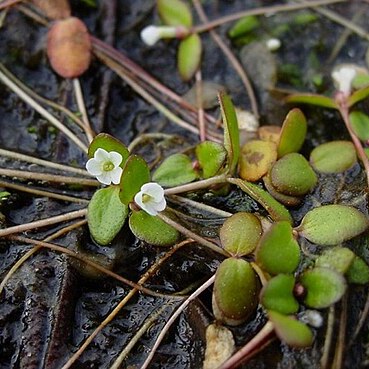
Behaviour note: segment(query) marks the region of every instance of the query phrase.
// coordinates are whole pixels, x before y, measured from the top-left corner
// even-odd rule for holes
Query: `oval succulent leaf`
[[[361,284],[365,284],[369,283],[369,267],[365,261],[356,255],[348,270],[346,274],[346,277],[349,283]]]
[[[253,140],[248,142],[243,146],[241,150],[240,163],[240,178],[253,182],[258,180],[264,176],[268,172],[272,165],[277,159],[277,149],[276,145],[272,142],[265,141],[259,140]]]
[[[350,267],[356,255],[349,249],[344,247],[338,246],[327,250],[320,255],[315,261],[315,267],[324,267],[333,269],[342,274],[345,274]]]
[[[299,227],[296,228],[300,235],[306,238],[310,241],[319,245],[323,245],[332,246],[337,245],[358,235],[365,231],[368,227],[368,221],[363,213],[351,206],[341,205],[326,205],[314,209],[308,212],[303,219]]]
[[[120,199],[124,204],[128,205],[132,201],[134,197],[140,190],[142,185],[150,181],[150,172],[147,164],[143,158],[137,155],[131,155],[128,159],[123,169],[123,172],[121,177],[120,186],[121,190],[120,195]]]
[[[364,141],[369,140],[369,116],[359,111],[354,111],[350,113],[349,117],[351,122],[352,128],[360,140]]]
[[[298,152],[301,148],[304,142],[306,136],[307,128],[307,124],[306,119],[304,115],[300,109],[295,108],[290,111],[287,115],[283,123],[280,135],[278,146],[278,156],[279,158],[289,153]]]
[[[310,329],[306,325],[299,321],[291,317],[286,316],[279,313],[275,311],[269,311],[268,313],[270,321],[273,323],[276,334],[280,340],[284,342],[288,345],[294,347],[307,347],[312,345],[313,339],[313,335]]]
[[[235,256],[242,256],[251,253],[256,247],[262,233],[262,228],[260,220],[253,214],[244,212],[240,212],[233,215],[225,221],[220,230],[220,238],[223,248]]]
[[[231,28],[228,32],[229,37],[232,38],[236,38],[244,35],[252,31],[258,27],[259,27],[260,23],[257,17],[255,16],[245,16],[237,21]]]
[[[89,229],[94,240],[101,245],[107,245],[113,240],[122,227],[128,214],[128,207],[119,200],[119,186],[111,186],[106,188],[96,191],[89,203],[87,217]]]
[[[159,15],[162,20],[166,25],[175,26],[182,25],[189,28],[192,26],[192,15],[190,10],[187,4],[182,1],[178,0],[157,0],[157,7]]]
[[[261,304],[268,310],[273,310],[286,315],[292,314],[297,312],[299,308],[299,305],[293,294],[295,283],[295,278],[291,275],[283,274],[279,274],[268,281],[268,282],[262,289],[260,295]]]
[[[295,153],[291,153],[284,156],[273,165],[270,172],[270,177],[272,185],[277,189],[277,191],[290,196],[301,196],[309,192],[315,185],[317,181],[317,176],[305,158],[301,154]]]
[[[310,155],[310,162],[313,167],[318,171],[324,173],[339,173],[344,171],[352,167],[357,161],[356,151],[354,146],[351,142],[347,141],[333,141],[320,145],[313,149]]]
[[[273,275],[284,273],[286,274],[294,272],[298,265],[300,260],[300,249],[298,244],[292,234],[292,226],[287,222],[283,221],[274,223],[262,236],[256,250],[256,261],[264,270]]]
[[[281,193],[276,190],[272,184],[270,178],[270,174],[269,176],[268,174],[263,177],[263,181],[265,186],[267,190],[275,199],[281,203],[286,206],[292,207],[297,206],[301,203],[302,199],[301,197],[291,196],[284,194]]]
[[[133,211],[129,219],[129,225],[131,230],[136,237],[145,242],[153,245],[162,246],[166,246],[171,245],[175,243],[179,237],[178,231],[171,226],[167,224],[162,220],[156,216],[151,216],[142,210],[140,211]]]
[[[200,36],[196,33],[187,37],[180,42],[178,50],[177,59],[177,64],[179,73],[183,81],[189,81],[194,75],[198,69],[200,65],[201,61],[202,45]]]
[[[204,141],[196,146],[195,153],[196,151],[196,156],[202,170],[202,178],[209,178],[217,174],[223,165],[226,159],[227,154],[224,146],[219,144],[215,142],[208,141]]]
[[[120,166],[123,168],[127,159],[129,155],[129,152],[126,146],[121,142],[115,138],[108,134],[104,133],[100,133],[93,139],[89,146],[88,153],[89,158],[93,158],[96,150],[100,147],[108,152],[115,151],[122,155],[123,160]]]
[[[213,291],[212,305],[214,314],[217,320],[233,326],[240,324],[246,320],[256,309],[258,301],[257,296],[259,292],[259,282],[252,268],[249,263],[242,259],[230,258],[223,261],[218,268],[215,279]]]
[[[313,308],[320,309],[328,307],[340,300],[346,290],[346,282],[343,275],[330,268],[317,267],[303,273],[300,280],[301,284],[306,288],[306,295],[304,301],[306,305]]]
[[[163,186],[169,186],[167,187],[175,186],[191,182],[197,178],[197,174],[193,168],[192,162],[189,157],[183,154],[174,154],[165,159],[162,163],[156,170],[153,175],[152,179],[156,182]]]

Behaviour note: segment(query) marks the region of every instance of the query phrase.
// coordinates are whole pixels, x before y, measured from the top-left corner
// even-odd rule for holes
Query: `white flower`
[[[307,324],[315,328],[318,328],[322,326],[324,321],[322,316],[319,311],[313,310],[305,310],[300,318],[300,321]]]
[[[271,51],[275,51],[279,49],[281,46],[281,41],[279,39],[275,38],[271,38],[266,41],[266,45],[267,49]]]
[[[158,40],[165,38],[182,38],[188,35],[189,32],[188,29],[182,26],[172,27],[174,26],[158,26],[150,25],[141,30],[140,36],[143,42],[150,46],[154,45]]]
[[[156,216],[159,212],[164,210],[166,206],[166,201],[164,197],[164,190],[158,183],[150,182],[145,184],[141,188],[140,192],[137,193],[134,198],[135,203],[143,210],[149,214],[149,215]]]
[[[333,70],[332,75],[331,75],[334,82],[335,82],[336,88],[346,96],[349,96],[351,92],[351,88],[352,82],[355,77],[357,73],[356,69],[351,66],[345,65]]]
[[[122,173],[122,168],[119,166],[122,162],[122,155],[114,151],[108,152],[102,148],[98,148],[94,154],[94,158],[89,159],[86,164],[86,168],[89,173],[97,178],[98,181],[104,184],[109,185],[112,183],[119,184]]]

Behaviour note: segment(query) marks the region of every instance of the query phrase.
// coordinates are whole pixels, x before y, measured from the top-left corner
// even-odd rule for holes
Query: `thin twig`
[[[33,230],[34,229],[43,227],[48,226],[62,222],[72,220],[81,217],[85,216],[87,213],[87,208],[79,210],[48,218],[15,226],[9,227],[4,229],[0,229],[0,237],[8,236],[15,233],[19,233],[25,231]]]
[[[73,173],[86,176],[91,176],[91,174],[84,169],[72,167],[73,166],[64,165],[41,159],[27,155],[12,151],[0,148],[0,156],[8,157],[12,159],[26,162],[50,168]]]
[[[40,196],[52,198],[63,201],[72,202],[83,204],[88,204],[89,200],[81,198],[74,197],[66,195],[59,194],[54,192],[46,191],[38,189],[31,187],[28,185],[19,185],[0,180],[0,186],[5,188],[17,190],[18,191],[30,193],[37,196]]]
[[[317,1],[309,1],[309,3],[299,4],[292,4],[280,5],[261,7],[240,12],[219,18],[215,20],[202,25],[193,27],[193,32],[198,33],[209,31],[209,30],[224,24],[230,22],[237,20],[246,16],[255,15],[275,14],[276,13],[293,11],[308,8],[312,8],[320,6],[338,3],[346,2],[348,0],[321,0]]]
[[[324,341],[323,352],[321,357],[320,362],[321,369],[327,369],[328,367],[330,351],[332,342],[334,326],[335,316],[335,305],[331,305],[329,308],[328,316],[326,333],[324,337]]]
[[[173,314],[165,325],[162,329],[158,337],[157,338],[155,343],[150,352],[150,353],[141,367],[141,369],[146,369],[150,363],[157,349],[171,326],[180,314],[184,311],[191,301],[192,301],[196,298],[204,291],[214,283],[215,275],[214,275],[209,279],[188,297],[178,308]]]
[[[348,297],[346,293],[341,300],[341,310],[339,324],[339,328],[338,335],[335,348],[335,352],[333,362],[331,367],[335,369],[341,369],[343,362],[343,357],[345,346],[345,339],[347,320]]]
[[[0,80],[20,98],[28,104],[53,125],[62,132],[76,144],[82,151],[87,153],[87,146],[71,131],[50,113],[32,98],[21,89],[12,81],[0,70]]]
[[[22,1],[23,0],[5,0],[0,3],[0,10],[1,10],[5,9]]]
[[[171,219],[165,215],[161,213],[160,212],[157,216],[166,223],[176,229],[185,236],[194,240],[201,244],[203,246],[212,250],[213,251],[226,257],[229,257],[230,255],[228,252],[217,245],[209,241],[204,238],[193,232],[176,222]]]
[[[10,169],[0,168],[0,176],[14,177],[24,179],[42,181],[57,183],[66,184],[80,184],[80,185],[96,187],[101,184],[96,180],[84,178],[65,176],[43,173],[26,171],[16,170]]]
[[[84,128],[89,142],[93,141],[94,135],[94,134],[89,121],[87,112],[84,101],[81,85],[78,78],[74,78],[73,81],[73,85],[75,93],[78,108],[82,116],[82,120],[84,124]]]
[[[241,64],[234,55],[231,50],[217,33],[215,30],[210,30],[210,34],[213,39],[228,59],[235,70],[239,76],[247,92],[250,102],[252,112],[256,119],[259,119],[259,115],[256,97],[254,92],[250,81],[244,69]],[[204,23],[208,23],[208,19],[205,13],[199,0],[192,0],[193,3],[201,19]]]

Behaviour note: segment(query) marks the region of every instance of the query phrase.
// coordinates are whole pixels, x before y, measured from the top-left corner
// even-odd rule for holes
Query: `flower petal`
[[[148,202],[144,204],[144,207],[142,207],[142,211],[143,210],[147,213],[152,216],[156,216],[158,213],[157,208],[156,210],[155,204],[151,202]]]
[[[142,199],[143,201],[143,192],[141,191],[137,193],[134,198],[134,201],[140,208],[144,209],[142,208],[146,205],[144,205]]]
[[[109,172],[111,177],[111,179],[114,184],[118,184],[120,183],[121,177],[123,170],[122,168],[118,166],[118,167]]]
[[[100,162],[93,158],[92,158],[88,160],[86,164],[86,168],[89,173],[94,176],[101,175],[102,173],[102,167]]]
[[[166,199],[163,197],[160,202],[155,202],[155,207],[158,212],[163,211],[166,207],[167,203],[166,205]]]
[[[100,162],[105,162],[110,160],[109,157],[109,153],[105,150],[101,148],[99,148],[95,151],[94,155],[94,159],[95,159]]]
[[[154,182],[150,182],[145,184],[141,187],[141,191],[153,197],[156,202],[160,201],[161,199],[164,195],[164,189],[158,184]]]
[[[96,176],[97,180],[102,183],[108,185],[110,185],[112,181],[111,178],[111,172],[107,172],[105,171],[100,175]]]
[[[112,151],[110,152],[109,153],[110,161],[115,165],[113,166],[117,167],[121,164],[123,159],[121,154],[117,152],[113,151]]]

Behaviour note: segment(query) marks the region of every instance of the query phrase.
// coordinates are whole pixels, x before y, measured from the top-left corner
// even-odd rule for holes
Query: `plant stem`
[[[158,213],[158,217],[166,223],[176,229],[181,233],[187,237],[196,241],[207,248],[211,249],[213,251],[226,257],[230,257],[231,255],[226,251],[217,245],[209,241],[193,232],[176,222],[171,219],[165,215],[161,213]]]
[[[81,85],[78,78],[74,78],[73,81],[73,85],[76,97],[77,105],[80,112],[82,116],[82,120],[84,124],[84,128],[89,142],[93,141],[94,135],[88,117],[87,111],[86,108],[84,101]]]
[[[0,180],[0,186],[7,188],[13,189],[19,191],[25,192],[33,194],[37,196],[42,196],[57,199],[62,201],[73,202],[82,204],[82,203],[86,204],[90,201],[85,199],[84,199],[56,193],[37,189],[29,186],[30,185],[19,185]]]
[[[0,70],[0,80],[17,95],[17,96],[28,104],[34,109],[42,116],[74,142],[83,152],[87,153],[87,146],[71,131],[66,127],[57,119],[38,103],[21,89],[12,81]]]
[[[157,338],[155,343],[150,352],[150,353],[143,364],[140,369],[147,369],[157,349],[171,326],[180,314],[184,311],[191,301],[195,299],[204,291],[213,284],[215,279],[215,275],[214,275],[209,279],[188,297],[178,308],[173,314],[165,325],[162,329],[161,332]]]
[[[369,160],[364,150],[360,140],[358,138],[352,128],[351,123],[349,116],[349,108],[348,108],[346,100],[343,102],[338,102],[339,110],[340,113],[348,131],[350,135],[359,157],[361,160],[364,166],[367,179],[368,187],[369,189]]]
[[[4,229],[0,229],[0,237],[8,236],[12,234],[30,230],[55,224],[66,221],[72,220],[81,217],[85,216],[87,213],[87,208],[79,210],[60,215],[32,222],[26,223],[20,225],[9,227]]]
[[[166,189],[164,190],[165,195],[171,195],[198,190],[205,189],[209,188],[209,187],[217,184],[226,183],[227,179],[225,175],[220,175],[214,177],[187,184],[182,185]]]
[[[12,159],[26,162],[46,167],[63,171],[67,171],[73,173],[85,176],[91,176],[85,169],[77,168],[70,166],[56,163],[46,160],[41,159],[27,155],[12,151],[3,149],[0,148],[0,156],[8,157]]]
[[[97,180],[91,179],[82,178],[65,176],[43,173],[26,171],[1,168],[0,169],[0,176],[14,177],[19,178],[30,180],[34,180],[65,184],[77,184],[87,186],[97,187],[101,184]]]
[[[193,27],[192,31],[195,33],[199,33],[208,31],[213,28],[217,27],[226,23],[231,22],[237,20],[246,16],[255,15],[265,15],[266,13],[273,14],[275,13],[291,11],[315,7],[332,4],[345,2],[347,0],[319,0],[317,1],[309,1],[308,3],[300,4],[291,4],[270,6],[253,9],[235,13],[227,16],[221,17],[215,20],[202,25]]]
[[[259,119],[259,115],[256,97],[254,92],[250,81],[244,69],[241,64],[238,60],[234,55],[231,50],[218,34],[214,30],[210,30],[210,34],[211,36],[228,59],[235,70],[239,76],[247,92],[250,102],[252,112],[256,119]],[[208,23],[208,19],[199,0],[192,0],[193,3],[201,19],[204,23]]]
[[[251,356],[259,351],[259,349],[262,345],[264,347],[263,343],[268,340],[267,344],[269,344],[269,340],[274,332],[274,326],[272,322],[268,321],[260,331],[258,332],[256,336],[252,338],[249,342],[238,351],[221,365],[218,369],[229,369],[238,367],[240,363],[243,363],[247,359],[251,358]]]

